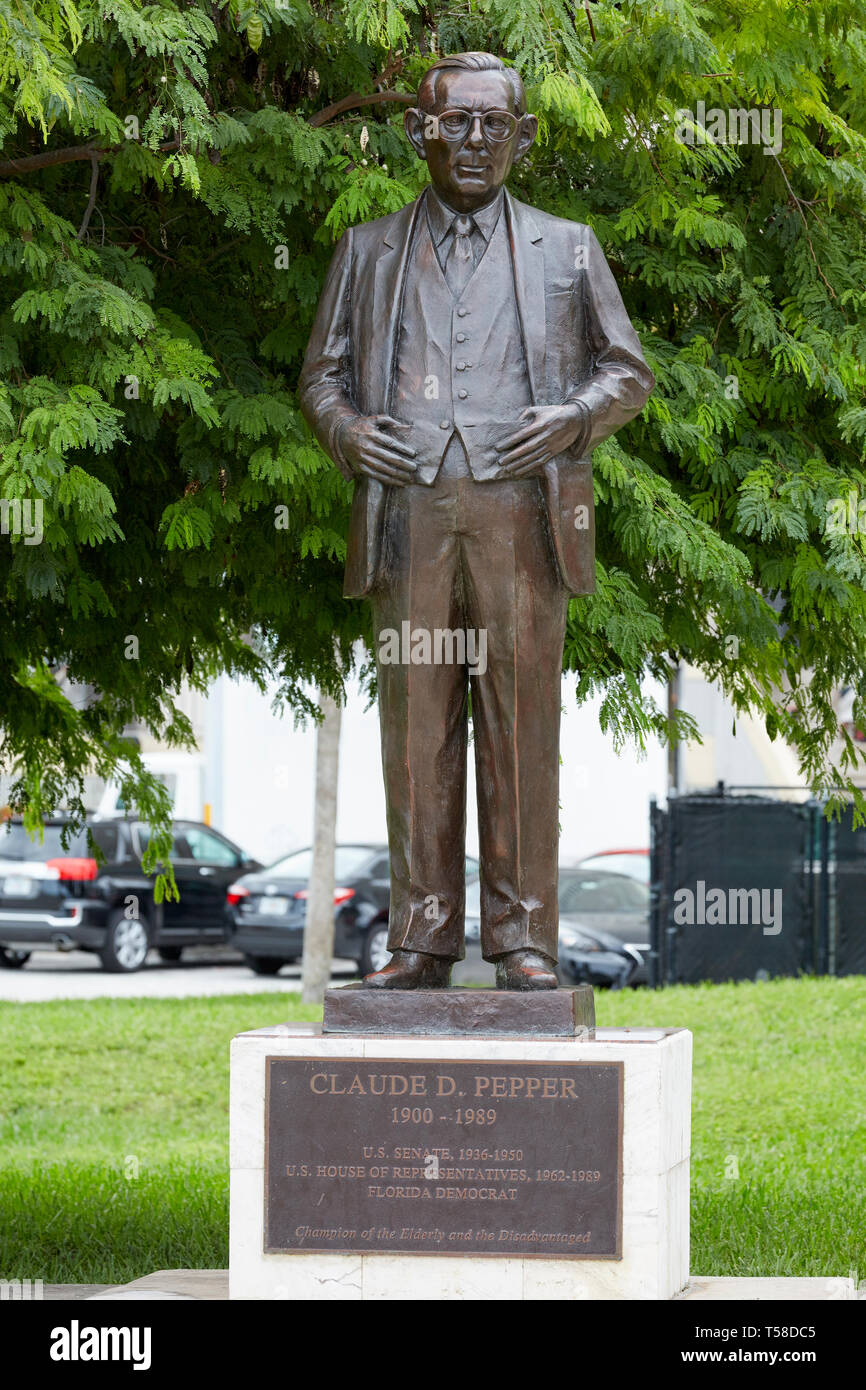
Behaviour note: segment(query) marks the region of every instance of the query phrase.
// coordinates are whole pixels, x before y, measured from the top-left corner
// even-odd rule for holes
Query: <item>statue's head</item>
[[[538,124],[536,117],[526,113],[525,93],[519,74],[491,53],[471,52],[442,58],[428,69],[419,87],[416,107],[408,109],[404,118],[406,133],[419,157],[426,160],[434,188],[448,205],[460,212],[469,212],[490,202],[504,184],[514,163],[523,157],[535,138]]]

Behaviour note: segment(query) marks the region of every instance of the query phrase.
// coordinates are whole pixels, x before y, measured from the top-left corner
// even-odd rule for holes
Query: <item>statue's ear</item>
[[[424,142],[424,126],[425,120],[424,113],[415,107],[407,109],[404,115],[404,129],[409,140],[419,158],[426,159],[426,154]]]
[[[536,139],[538,128],[538,121],[536,116],[531,114],[525,114],[521,119],[515,147],[514,164],[522,159]]]

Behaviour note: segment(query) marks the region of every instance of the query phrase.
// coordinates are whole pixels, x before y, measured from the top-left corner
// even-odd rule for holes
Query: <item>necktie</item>
[[[445,267],[446,280],[456,297],[461,295],[474,269],[474,260],[471,243],[471,234],[474,228],[473,219],[466,215],[456,215],[451,226],[452,238],[451,245]]]

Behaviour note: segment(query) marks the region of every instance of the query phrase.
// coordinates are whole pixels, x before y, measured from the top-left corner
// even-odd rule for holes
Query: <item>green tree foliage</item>
[[[183,677],[202,689],[218,670],[279,681],[282,698],[304,711],[307,681],[336,690],[353,643],[368,632],[365,609],[340,597],[350,490],[311,438],[296,409],[295,382],[332,243],[348,224],[394,210],[420,191],[427,173],[402,136],[402,111],[434,55],[471,48],[495,51],[519,67],[541,124],[539,143],[511,181],[515,196],[593,227],[605,248],[659,384],[643,416],[595,453],[599,591],[572,604],[565,665],[580,672],[580,694],[603,690],[603,723],[617,739],[667,732],[666,716],[640,697],[641,679],[687,661],[722,683],[737,710],[755,710],[797,749],[805,776],[819,786],[837,727],[831,697],[840,683],[860,688],[866,657],[866,545],[857,527],[826,525],[833,499],[866,498],[866,235],[866,14],[862,0],[744,0],[696,5],[686,0],[478,0],[420,6],[416,0],[158,0],[0,0],[0,498],[43,501],[43,538],[0,536],[0,666],[4,765],[18,772],[17,800],[35,821],[92,762],[109,771],[124,750],[120,731],[133,717],[176,743],[190,733],[172,700]],[[697,103],[714,109],[780,112],[782,144],[729,143],[703,137]],[[98,696],[78,709],[61,694],[51,673],[60,665]],[[830,781],[853,771],[856,750],[850,743]],[[132,766],[151,813],[161,807]]]

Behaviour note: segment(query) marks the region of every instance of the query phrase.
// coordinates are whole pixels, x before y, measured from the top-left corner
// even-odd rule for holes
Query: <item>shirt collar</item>
[[[426,208],[429,226],[435,245],[439,246],[450,232],[454,218],[457,214],[442,201],[432,188],[428,186],[426,200]],[[493,202],[471,214],[475,226],[487,244],[493,234],[499,217],[504,199],[504,190],[500,189],[499,193]]]

